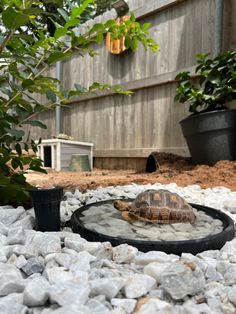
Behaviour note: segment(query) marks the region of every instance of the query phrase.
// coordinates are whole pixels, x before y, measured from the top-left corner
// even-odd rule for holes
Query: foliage
[[[194,84],[191,78],[189,72],[184,72],[180,73],[175,77],[178,83],[175,100],[176,100],[182,103],[189,102],[189,112],[198,113],[200,108],[201,108],[200,112],[210,111],[224,109],[226,108],[226,103],[236,99],[236,50],[221,52],[218,56],[212,59],[206,54],[201,54],[197,55],[198,66],[196,68],[197,80]]]
[[[132,15],[130,22],[126,20],[125,25],[119,26],[112,20],[102,23],[95,24],[86,34],[81,34],[78,30],[83,15],[89,6],[94,5],[94,0],[82,0],[78,6],[71,5],[76,1],[50,0],[1,0],[0,7],[0,126],[0,200],[2,204],[11,200],[22,202],[28,195],[27,189],[29,188],[24,174],[27,169],[45,172],[44,171],[40,160],[28,153],[30,151],[37,152],[38,143],[31,139],[30,132],[24,131],[34,126],[45,128],[47,127],[35,118],[38,113],[54,108],[59,104],[66,104],[69,98],[90,91],[111,88],[108,84],[101,85],[95,81],[88,89],[76,84],[72,90],[66,90],[56,78],[45,76],[45,71],[56,62],[67,59],[73,54],[83,55],[88,52],[93,57],[94,52],[91,46],[94,43],[102,43],[104,34],[109,31],[113,37],[118,38],[125,34],[127,47],[136,50],[139,42],[154,52],[158,51],[158,46],[153,39],[148,37],[149,24],[140,25]],[[62,18],[55,21],[55,14],[49,11],[48,7],[55,4],[60,5],[68,5],[70,12],[57,7],[57,14]],[[55,27],[55,31],[52,36],[47,24],[49,18]],[[119,93],[130,94],[129,90],[125,91],[117,85],[114,90]],[[42,104],[40,99],[45,99]]]
[[[107,10],[110,10],[111,9],[111,5],[117,0],[97,0],[96,3],[96,11],[95,16],[98,16],[102,14]]]

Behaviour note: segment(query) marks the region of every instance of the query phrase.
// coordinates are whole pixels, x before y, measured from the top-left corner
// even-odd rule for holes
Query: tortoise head
[[[125,211],[130,210],[131,206],[131,203],[120,200],[116,200],[113,202],[113,206],[118,210],[121,211]]]

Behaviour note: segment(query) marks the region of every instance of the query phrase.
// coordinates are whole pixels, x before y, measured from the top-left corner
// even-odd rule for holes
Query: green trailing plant
[[[189,111],[195,114],[199,112],[204,112],[225,109],[227,103],[235,99],[236,99],[236,50],[221,52],[218,56],[212,59],[208,54],[201,54],[197,55],[197,61],[198,65],[196,68],[197,79],[192,80],[189,72],[185,72],[179,73],[176,77],[178,84],[176,92],[175,100],[184,103],[189,103]]]
[[[117,25],[113,19],[103,23],[94,24],[90,30],[84,34],[78,30],[78,26],[82,23],[81,19],[89,6],[94,5],[94,0],[85,0],[75,4],[75,1],[49,0],[1,0],[0,7],[0,132],[0,203],[16,202],[20,203],[27,199],[29,186],[25,177],[25,170],[44,171],[41,160],[28,152],[33,151],[35,155],[39,142],[31,139],[30,132],[25,132],[26,128],[36,127],[47,128],[44,124],[36,118],[39,113],[52,109],[59,105],[66,105],[70,97],[79,95],[83,93],[112,88],[119,93],[130,95],[131,91],[125,91],[119,86],[112,87],[107,84],[101,84],[94,82],[91,86],[85,87],[75,84],[73,90],[66,90],[58,80],[47,75],[47,70],[57,62],[67,59],[76,54],[80,56],[86,54],[95,55],[92,47],[93,43],[103,44],[103,34],[110,32],[114,38],[118,38],[125,35],[127,47],[136,50],[139,42],[147,49],[151,49],[154,53],[158,51],[158,46],[153,39],[149,38],[148,33],[149,24],[140,25],[133,16],[122,25]],[[48,30],[48,22],[49,18],[55,28],[52,32]],[[60,18],[55,19],[55,12],[49,9],[51,4],[54,10],[57,4],[57,14]],[[67,5],[70,10],[63,10],[62,5]],[[42,97],[46,98],[44,102],[39,101]]]

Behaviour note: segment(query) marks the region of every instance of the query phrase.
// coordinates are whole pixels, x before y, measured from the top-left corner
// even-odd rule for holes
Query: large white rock
[[[31,230],[35,225],[35,219],[32,215],[28,215],[28,213],[26,216],[21,219],[20,219],[16,221],[12,224],[11,223],[11,227],[21,227],[26,230]]]
[[[20,269],[27,264],[27,261],[23,255],[17,256],[14,254],[12,254],[8,260],[7,262],[8,264],[12,264],[13,265],[19,269]]]
[[[236,305],[236,286],[235,286],[231,288],[228,293],[228,297],[230,301],[234,304],[235,307]]]
[[[1,223],[8,227],[16,221],[17,221],[22,214],[25,214],[25,209],[22,207],[20,206],[16,208],[7,209],[7,211],[4,207],[0,207],[0,219]]]
[[[102,244],[98,246],[98,248],[94,254],[98,259],[112,259],[113,251],[113,250],[112,246],[110,242],[102,242],[104,243],[100,243]]]
[[[5,246],[3,245],[7,245],[7,237],[5,235],[1,234],[0,235],[0,247]]]
[[[236,285],[236,269],[235,264],[231,264],[231,265],[227,270],[224,275],[225,284],[228,285]]]
[[[4,223],[0,222],[0,234],[5,235],[5,237],[8,233],[8,228]]]
[[[27,314],[28,312],[28,311],[27,307],[23,305],[23,295],[19,293],[12,293],[8,295],[0,298],[0,313],[3,314]]]
[[[30,245],[23,245],[15,244],[17,245],[8,246],[10,247],[12,252],[10,253],[13,253],[17,255],[22,255],[27,259],[29,258],[38,256],[38,250],[36,246]]]
[[[72,257],[71,254],[65,253],[58,253],[56,254],[55,254],[53,258],[54,258],[57,263],[61,266],[69,269],[71,263],[73,259],[73,255]]]
[[[66,237],[64,241],[65,248],[66,247],[70,249],[72,249],[78,252],[80,252],[84,250],[84,241],[86,241],[82,238],[79,239],[81,240],[74,240]]]
[[[112,257],[115,262],[120,264],[121,263],[130,263],[134,258],[138,251],[138,249],[127,244],[122,244],[113,248],[113,255]]]
[[[73,273],[77,273],[79,271],[89,271],[90,269],[90,262],[94,261],[96,258],[92,255],[89,253],[85,251],[84,251],[77,253],[77,254],[73,259],[71,264],[69,267],[69,268]]]
[[[36,276],[27,282],[23,295],[23,303],[27,306],[32,307],[44,305],[48,299],[49,295],[49,291],[50,285],[48,281],[43,277],[41,276]]]
[[[32,245],[37,248],[40,255],[45,256],[48,254],[52,253],[56,253],[61,252],[61,245],[60,238],[56,236],[42,233],[43,232],[37,232],[34,236],[32,240]]]
[[[118,298],[114,298],[112,299],[111,300],[111,304],[116,307],[124,309],[127,314],[133,313],[134,310],[136,305],[137,301],[133,299],[124,299]]]
[[[74,303],[75,300],[81,304],[85,304],[88,299],[89,294],[90,292],[90,288],[88,284],[80,284],[70,281],[66,281],[68,282],[59,283],[51,287],[49,293],[50,301],[58,303],[61,306],[69,305],[73,303]]]
[[[100,295],[104,295],[109,299],[111,299],[115,297],[118,293],[124,286],[126,282],[126,279],[117,277],[112,277],[114,278],[104,278],[92,280],[90,281],[91,293],[92,296]]]
[[[236,214],[236,197],[233,199],[227,200],[223,203],[224,207],[224,209],[225,209],[231,213],[234,214]]]
[[[167,269],[165,269],[160,277],[160,282],[161,286],[165,291],[169,293],[172,298],[176,300],[181,299],[188,295],[194,295],[203,289],[205,285],[205,280],[204,275],[200,268],[195,264],[191,262],[185,264],[180,262],[176,262],[171,264]]]
[[[144,267],[144,274],[148,275],[154,278],[158,282],[156,283],[160,283],[161,277],[164,271],[168,269],[171,264],[172,263],[163,263],[157,262],[153,262],[151,263],[150,263]]]
[[[139,252],[136,256],[135,259],[135,263],[139,265],[146,265],[153,262],[164,263],[173,262],[179,260],[179,256],[173,254],[169,254],[169,255],[164,252],[158,251],[150,251],[146,253]]]
[[[73,279],[73,275],[71,271],[66,268],[62,267],[54,267],[52,268],[46,268],[44,272],[44,276],[47,278],[51,285],[52,284],[61,284],[67,281],[72,281]]]
[[[22,244],[22,246],[25,242],[26,234],[25,235],[25,230],[21,227],[13,227],[11,226],[8,231],[8,235],[7,242],[8,245],[15,244]]]
[[[220,251],[222,259],[225,259],[223,260],[228,261],[232,263],[236,263],[236,246],[231,242],[226,242],[225,244]]]
[[[87,303],[86,302],[86,306],[90,309],[91,313],[98,314],[110,314],[110,312],[108,308],[102,303],[97,300],[93,299],[89,299]]]
[[[126,298],[131,298],[131,299],[140,297],[147,294],[148,292],[156,287],[156,280],[152,277],[148,275],[142,274],[133,274],[135,275],[129,277],[127,280],[127,282],[124,289]]]
[[[0,263],[0,296],[4,296],[15,292],[22,292],[24,288],[22,275],[18,269],[12,265],[3,263]]]

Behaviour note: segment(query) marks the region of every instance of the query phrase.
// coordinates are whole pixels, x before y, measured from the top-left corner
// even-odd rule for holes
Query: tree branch
[[[14,34],[12,30],[10,30],[7,34],[0,46],[0,52],[1,54],[3,50],[13,35]]]

